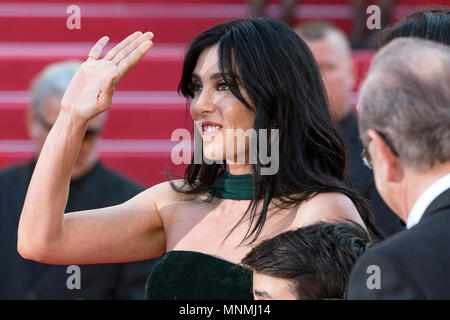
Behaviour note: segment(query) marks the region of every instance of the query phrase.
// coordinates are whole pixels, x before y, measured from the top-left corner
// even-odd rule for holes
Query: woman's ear
[[[395,155],[394,151],[390,148],[388,144],[378,132],[370,128],[367,132],[368,136],[372,142],[368,146],[372,161],[373,169],[375,171],[379,171],[378,174],[382,174],[383,177],[386,182],[400,182],[403,178],[403,165],[399,157]]]

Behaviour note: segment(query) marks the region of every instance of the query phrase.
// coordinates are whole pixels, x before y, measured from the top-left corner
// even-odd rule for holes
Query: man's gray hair
[[[373,59],[367,77],[362,86],[358,103],[360,134],[363,141],[367,143],[367,130],[372,129],[380,133],[393,150],[408,167],[419,170],[433,167],[437,163],[442,163],[450,161],[450,47],[445,45],[430,41],[416,38],[399,38],[394,40],[380,51]]]
[[[42,110],[42,106],[45,98],[52,94],[60,95],[62,97],[67,87],[75,73],[81,64],[81,61],[67,61],[63,62],[55,63],[48,66],[37,75],[32,84],[31,89],[31,100],[33,112],[36,114],[41,114]]]

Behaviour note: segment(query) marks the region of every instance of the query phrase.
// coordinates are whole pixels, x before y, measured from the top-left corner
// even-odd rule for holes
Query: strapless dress
[[[147,280],[145,288],[145,297],[149,300],[253,300],[252,287],[252,271],[241,266],[220,258],[211,255],[193,251],[187,251],[173,250],[165,253],[153,270]]]

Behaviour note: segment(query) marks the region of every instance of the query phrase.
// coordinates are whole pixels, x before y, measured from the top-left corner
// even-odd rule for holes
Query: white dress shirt
[[[410,212],[408,216],[407,221],[406,228],[410,229],[420,221],[427,208],[439,195],[445,191],[450,188],[450,172],[444,176],[440,178],[425,190],[418,199],[415,203]]]

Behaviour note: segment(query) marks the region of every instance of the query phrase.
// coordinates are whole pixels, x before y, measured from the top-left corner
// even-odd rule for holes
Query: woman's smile
[[[202,131],[202,136],[205,135],[215,134],[221,131],[222,125],[218,123],[209,121],[203,121],[201,124],[201,129],[202,127],[201,133]]]

